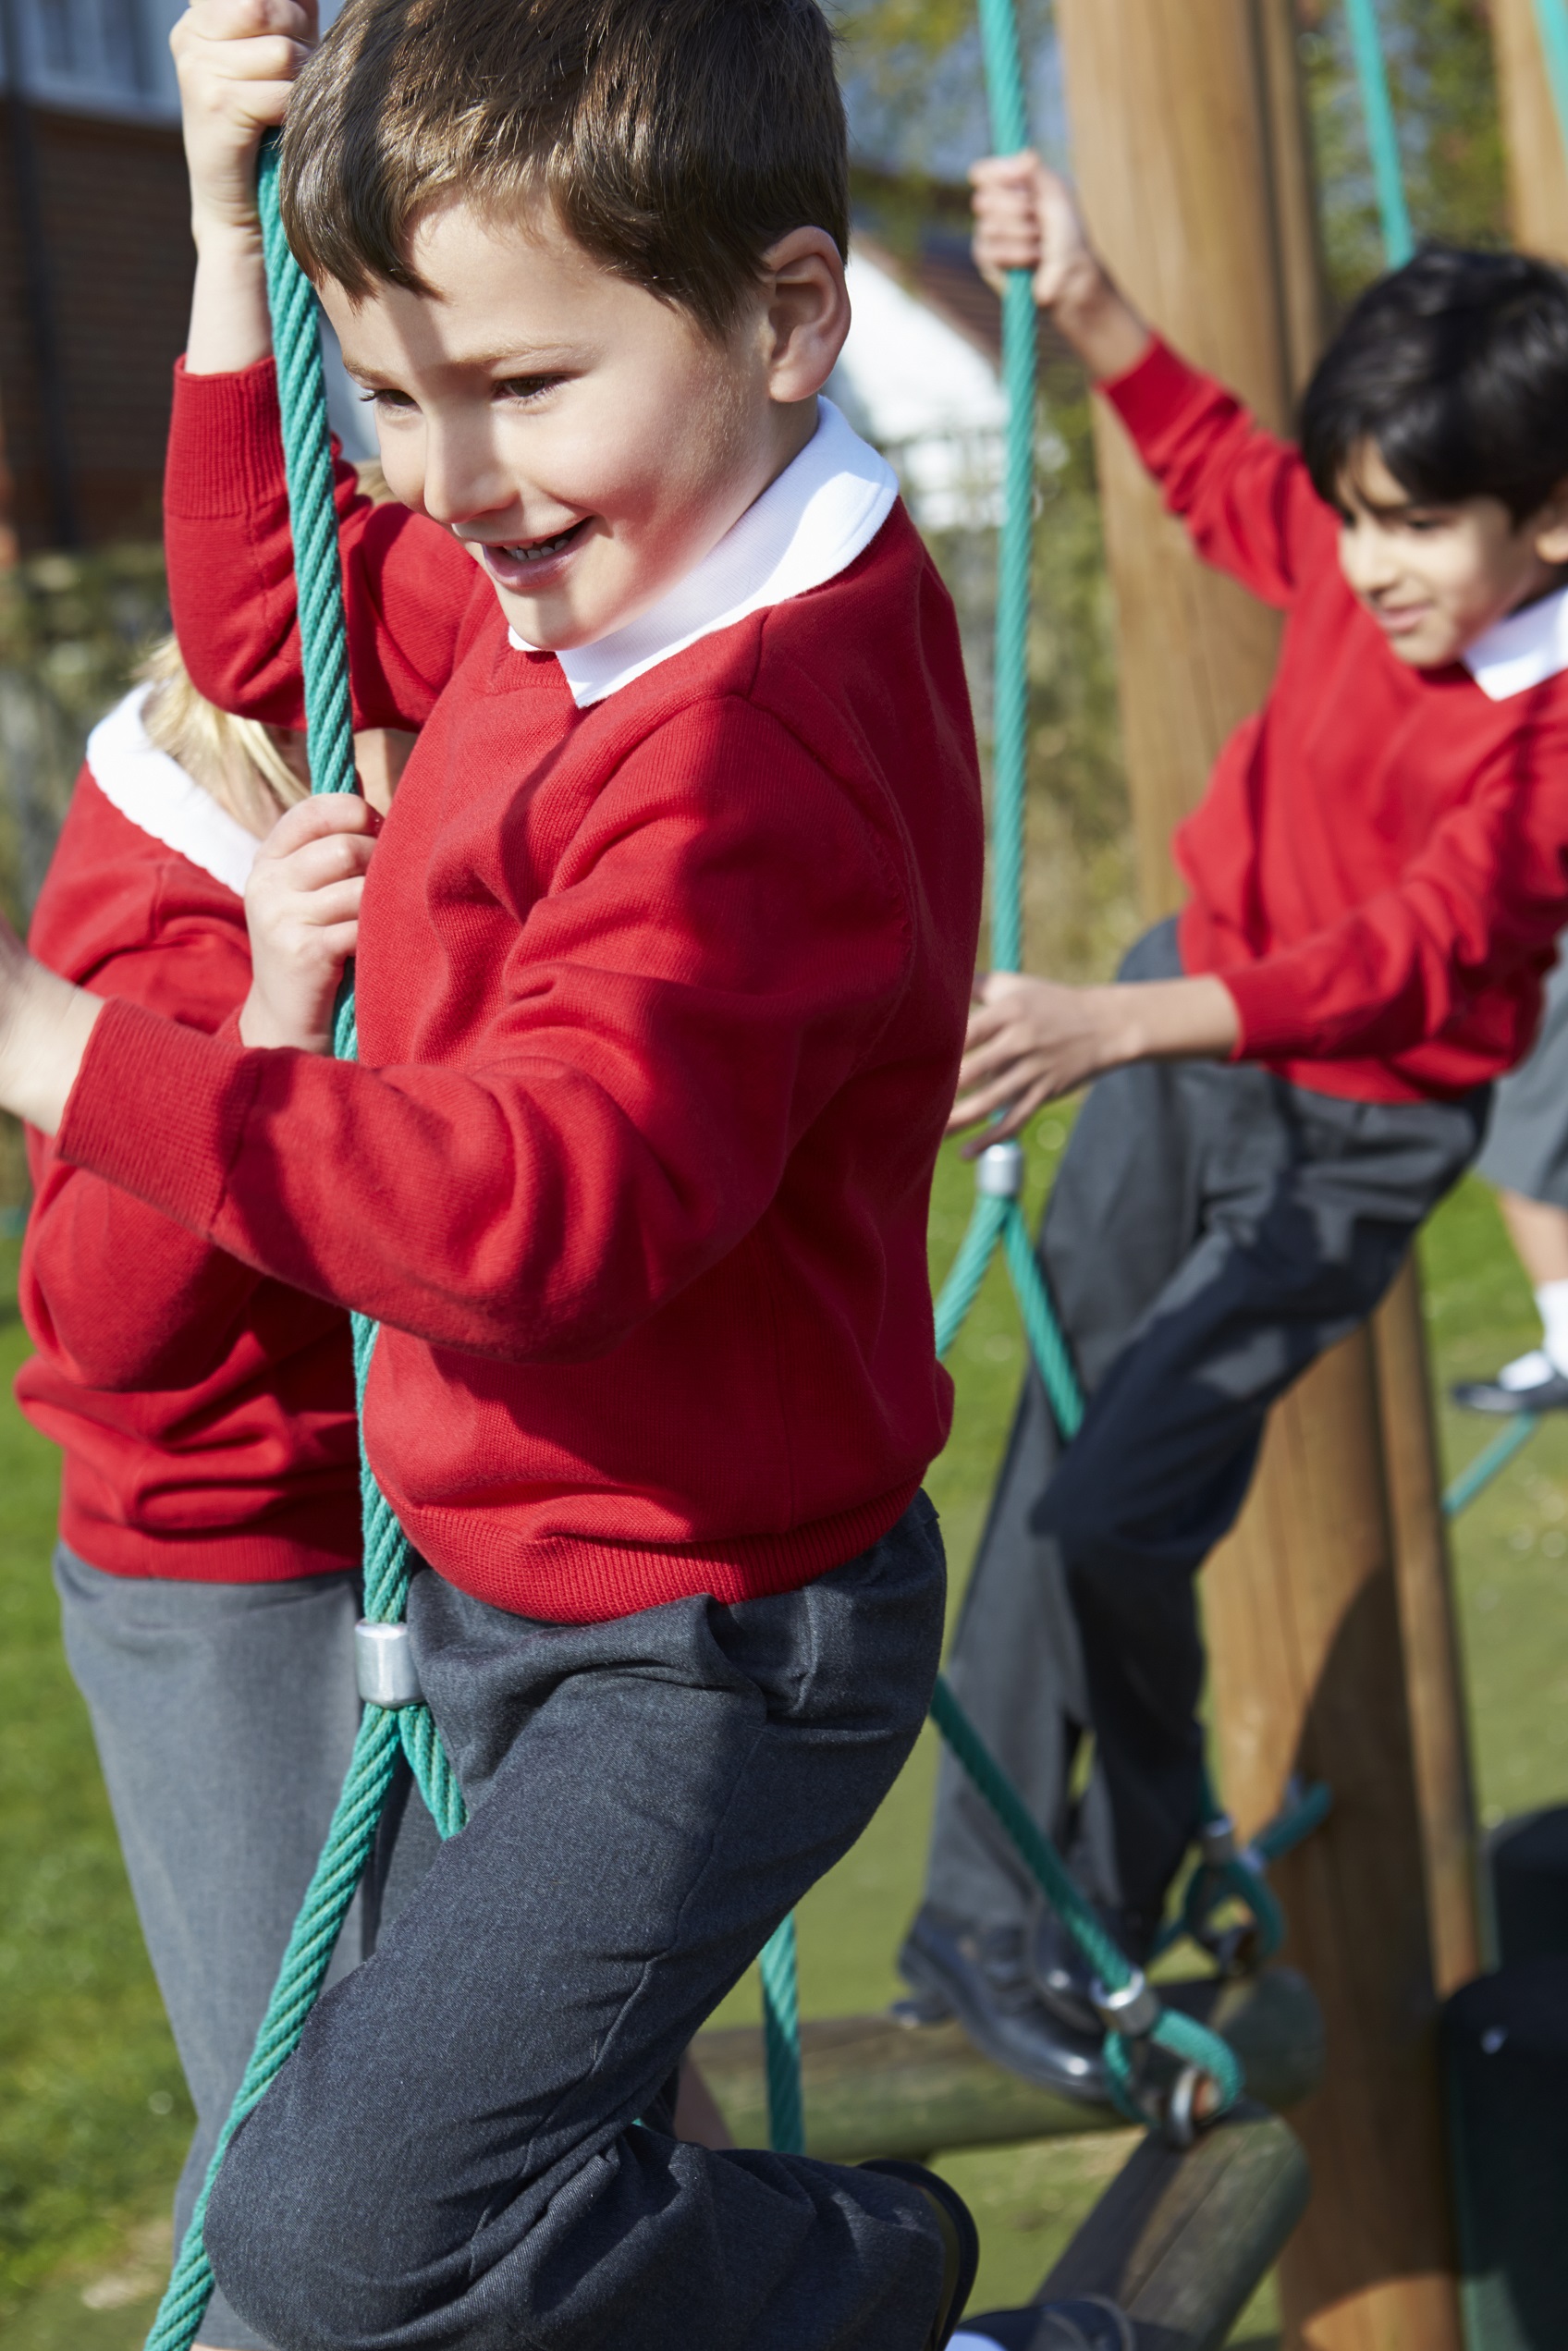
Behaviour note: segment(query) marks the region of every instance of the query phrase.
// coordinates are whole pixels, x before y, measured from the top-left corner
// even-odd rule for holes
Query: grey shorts
[[[360,1606],[358,1577],[348,1572],[268,1584],[208,1584],[110,1576],[58,1546],[55,1561],[67,1657],[88,1708],[142,1929],[199,2119],[174,2206],[178,2243],[260,2026],[295,1916],[324,1840],[360,1720],[351,1638]],[[334,1957],[334,1980],[356,1966],[435,1856],[439,1842],[423,1805],[400,1779],[388,1806],[379,1847]],[[221,2351],[259,2351],[265,2342],[215,2294],[200,2337]]]
[[[1527,1059],[1496,1085],[1490,1121],[1476,1170],[1492,1184],[1568,1210],[1568,965],[1561,957],[1548,978],[1541,1029]]]

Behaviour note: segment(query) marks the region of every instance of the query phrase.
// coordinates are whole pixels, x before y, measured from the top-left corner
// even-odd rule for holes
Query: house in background
[[[0,0],[0,553],[157,537],[172,365],[185,340],[193,263],[175,76],[166,42],[183,0]],[[856,324],[830,389],[857,427],[886,448],[898,466],[917,521],[936,530],[994,520],[1003,408],[997,374],[998,307],[968,262],[962,191],[932,190],[952,218],[926,221],[912,259],[894,261],[874,233],[861,236],[850,268]],[[374,431],[340,372],[328,369],[334,422],[351,456],[373,453]],[[866,229],[878,229],[881,184],[861,178],[872,202]]]
[[[0,0],[5,85],[0,117],[0,523],[24,549],[156,535],[172,363],[184,343],[193,263],[175,77],[166,42],[182,0]]]

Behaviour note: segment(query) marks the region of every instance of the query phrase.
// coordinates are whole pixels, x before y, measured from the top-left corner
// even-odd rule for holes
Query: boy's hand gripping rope
[[[444,1838],[462,1828],[466,1816],[462,1797],[428,1708],[420,1700],[402,1621],[413,1566],[412,1550],[362,1457],[364,1621],[358,1642],[365,1711],[325,1847],[302,1904],[246,2074],[220,2137],[147,2343],[147,2351],[190,2351],[214,2284],[202,2234],[211,2189],[231,2138],[296,2049],[370,1855],[401,1748]],[[286,244],[278,214],[276,138],[262,152],[259,190],[297,577],[305,702],[312,790],[357,790],[329,435],[314,295]],[[361,1406],[377,1326],[359,1315],[352,1318],[356,1384]],[[351,981],[339,998],[334,1047],[340,1058],[355,1058]]]

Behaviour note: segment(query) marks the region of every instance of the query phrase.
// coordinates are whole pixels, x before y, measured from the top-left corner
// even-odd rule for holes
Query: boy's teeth
[[[570,536],[573,526],[569,527],[550,539],[506,546],[503,551],[510,558],[524,562],[540,558],[557,551]]]

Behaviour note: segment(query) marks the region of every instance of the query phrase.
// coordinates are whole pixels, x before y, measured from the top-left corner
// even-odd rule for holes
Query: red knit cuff
[[[1231,1059],[1252,1060],[1301,1057],[1315,1058],[1324,1050],[1319,1024],[1303,1018],[1300,974],[1276,960],[1267,959],[1257,963],[1226,969],[1217,973],[1237,1007],[1241,1035]]]
[[[211,375],[188,373],[183,358],[176,363],[165,509],[173,519],[194,521],[249,513],[282,494],[284,472],[276,369],[270,358],[242,371]]]
[[[227,1174],[243,1133],[260,1074],[260,1058],[121,998],[110,998],[94,1024],[80,1072],[69,1095],[57,1139],[59,1157],[104,1178],[200,1233],[211,1234],[224,1199]]]
[[[1166,428],[1189,398],[1210,390],[1209,380],[1174,352],[1161,338],[1155,335],[1140,361],[1119,376],[1102,381],[1096,387],[1113,406],[1135,441],[1141,445]]]

